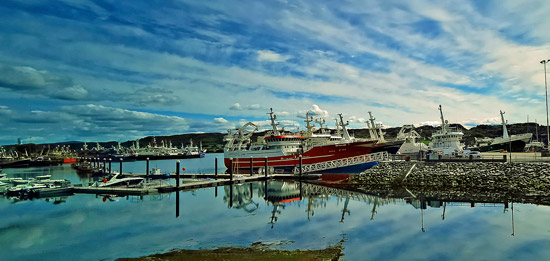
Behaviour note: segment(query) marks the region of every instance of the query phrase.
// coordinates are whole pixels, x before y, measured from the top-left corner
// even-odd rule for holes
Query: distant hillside
[[[224,133],[193,133],[189,134],[182,134],[167,136],[151,136],[145,137],[139,140],[140,146],[146,146],[152,142],[154,137],[158,145],[161,141],[170,142],[174,146],[188,145],[191,138],[194,144],[198,145],[201,141],[203,148],[207,148],[207,153],[212,153],[223,152],[223,141]],[[468,145],[473,145],[475,137],[489,137],[494,138],[502,135],[502,125],[479,125],[470,129],[465,128],[459,124],[450,124],[451,127],[456,127],[464,133],[463,142]],[[3,146],[8,149],[12,148],[24,154],[25,150],[29,153],[38,153],[42,150],[47,151],[48,146],[52,149],[58,145],[63,146],[68,146],[73,150],[80,150],[83,146],[84,142],[74,141],[64,142],[48,144],[35,144],[13,145]],[[507,125],[509,134],[533,133],[535,138],[536,123],[520,123],[516,124]],[[414,128],[425,140],[430,140],[432,133],[440,128],[439,127],[425,126]],[[368,129],[349,129],[350,134],[358,138],[369,138]],[[391,139],[396,137],[401,127],[389,128],[384,130],[386,139]],[[546,127],[538,125],[539,141],[546,142]],[[118,145],[114,140],[107,142],[99,142],[100,146],[107,148]],[[256,133],[251,137],[254,142],[258,137],[265,134],[265,131]],[[120,143],[123,146],[128,147],[135,143],[135,140]],[[88,148],[96,147],[96,142],[87,142]]]

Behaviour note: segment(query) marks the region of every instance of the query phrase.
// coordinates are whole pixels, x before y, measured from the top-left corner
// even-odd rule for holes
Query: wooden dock
[[[208,188],[236,184],[275,179],[300,179],[300,176],[288,174],[254,175],[253,176],[233,175],[233,179],[231,179],[229,174],[218,174],[218,179],[211,179],[216,175],[212,174],[180,174],[180,179],[181,183],[177,186],[167,185],[160,185],[145,187],[96,187],[92,186],[88,187],[74,187],[72,192],[76,194],[101,194],[124,195],[143,195],[163,193],[185,190],[190,190],[202,188]],[[319,175],[303,175],[301,179],[317,179]],[[145,177],[145,174],[131,174],[131,176],[141,177]],[[129,174],[125,174],[125,176],[130,176]]]

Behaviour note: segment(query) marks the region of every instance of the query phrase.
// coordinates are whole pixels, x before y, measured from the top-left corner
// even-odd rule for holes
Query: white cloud
[[[291,58],[291,56],[287,55],[281,55],[269,50],[260,50],[258,51],[257,52],[257,57],[258,61],[278,62],[283,62]]]
[[[224,124],[230,122],[222,117],[217,117],[219,118],[214,118],[214,122]]]
[[[240,104],[238,103],[233,104],[229,109],[232,110],[242,110],[242,108]]]
[[[254,104],[246,106],[241,106],[241,104],[239,103],[235,103],[228,109],[236,111],[249,110],[259,110],[263,109],[260,104]]]
[[[317,116],[325,118],[328,118],[329,116],[329,114],[327,110],[324,110],[320,108],[317,104],[313,104],[311,109],[307,111],[313,116]]]

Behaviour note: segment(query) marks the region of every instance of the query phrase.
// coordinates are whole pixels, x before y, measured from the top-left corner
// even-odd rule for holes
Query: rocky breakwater
[[[509,201],[550,204],[550,163],[493,163],[471,162],[435,163],[417,162],[383,162],[361,174],[353,177],[348,185],[353,186],[364,191],[387,191],[386,196],[396,195],[403,195],[404,191],[417,197],[476,202],[504,202]]]

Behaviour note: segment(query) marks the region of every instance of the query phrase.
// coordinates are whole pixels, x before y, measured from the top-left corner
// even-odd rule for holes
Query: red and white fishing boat
[[[291,134],[282,132],[276,127],[280,124],[275,122],[276,116],[272,110],[269,114],[273,129],[264,136],[258,138],[257,142],[251,142],[252,134],[258,129],[256,125],[250,122],[240,128],[228,130],[228,134],[225,138],[226,144],[224,150],[224,162],[226,167],[235,173],[250,171],[251,161],[253,170],[260,173],[264,172],[266,157],[268,162],[269,173],[284,172],[299,173],[300,158],[302,162],[302,173],[343,173],[352,174],[359,173],[372,166],[376,165],[378,161],[387,159],[388,155],[387,151],[380,150],[381,147],[377,140],[359,141],[350,136],[346,127],[350,123],[344,123],[341,114],[337,123],[337,130],[342,135],[318,134],[312,134],[313,126],[309,124],[314,120],[306,115],[307,131],[301,134],[295,133]],[[373,149],[380,151],[372,154]]]

